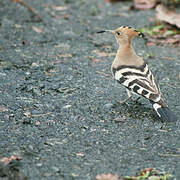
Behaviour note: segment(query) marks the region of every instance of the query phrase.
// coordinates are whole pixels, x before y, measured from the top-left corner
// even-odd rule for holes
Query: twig
[[[12,0],[13,2],[18,3],[24,5],[28,10],[29,8],[29,12],[30,11],[40,20],[38,21],[42,21],[41,15],[40,17],[37,12],[36,12],[34,8],[31,7],[28,3],[23,0]]]

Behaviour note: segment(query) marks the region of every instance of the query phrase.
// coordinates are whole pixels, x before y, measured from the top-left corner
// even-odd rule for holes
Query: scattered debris
[[[102,61],[98,59],[97,59],[92,56],[88,56],[89,59],[93,61],[91,62],[98,63]]]
[[[112,103],[108,103],[104,105],[105,108],[110,109],[114,106]]]
[[[153,168],[146,168],[142,170],[141,170],[139,175],[133,176],[126,176],[119,179],[119,177],[116,173],[116,175],[112,175],[111,173],[107,174],[100,174],[96,176],[96,180],[141,180],[139,179],[146,180],[144,179],[153,180],[167,180],[173,177],[171,174],[163,173],[165,172],[160,172],[157,170]]]
[[[148,46],[150,46],[163,45],[161,46],[166,45],[171,45],[176,47],[180,47],[180,39],[177,38],[177,36],[173,36],[165,38],[159,38],[148,36],[147,35],[148,42],[145,44]],[[180,38],[180,35],[178,35],[179,36]]]
[[[172,45],[178,47],[180,46],[180,31],[177,29],[173,29],[170,27],[167,28],[167,27],[161,24],[162,25],[156,25],[149,29],[145,27],[138,30],[140,31],[146,35],[147,42],[147,46],[161,45],[165,45],[167,44]]]
[[[117,175],[113,175],[110,173],[108,174],[100,174],[96,176],[96,180],[118,180],[119,178],[119,176]]]
[[[150,9],[154,7],[156,3],[155,0],[134,0],[134,8],[136,9],[145,10]]]
[[[83,157],[85,155],[82,153],[77,153],[76,155],[79,157]]]
[[[67,10],[67,7],[63,6],[57,6],[53,5],[50,7],[54,10],[58,11],[62,11]]]
[[[45,7],[47,8],[45,9],[49,15],[53,17],[53,18],[60,19],[65,18],[63,19],[68,20],[69,19],[69,15],[68,14],[64,14],[64,11],[68,10],[67,9],[67,7],[65,6],[58,6],[54,5],[44,4],[44,8]],[[55,12],[58,11],[63,12],[63,14],[59,15]]]
[[[36,126],[37,124],[37,126],[41,124],[40,121],[36,121],[35,124]]]
[[[64,58],[68,57],[72,57],[72,54],[58,54],[57,57]]]
[[[115,56],[117,54],[115,53],[102,52],[98,50],[93,50],[92,52],[94,55],[94,52],[97,56],[102,57]]]
[[[62,88],[57,89],[57,92],[62,93],[68,93],[66,94],[74,92],[76,89],[77,88],[73,88],[66,87]]]
[[[66,105],[61,108],[65,109],[68,109],[73,105]]]
[[[114,3],[120,1],[129,1],[127,0],[104,0],[105,2]]]
[[[32,28],[35,32],[40,33],[44,32],[43,31],[43,29],[41,28],[39,28],[35,26],[32,27]]]
[[[24,116],[29,117],[31,117],[32,113],[30,111],[26,111],[22,114],[24,114]]]
[[[0,112],[4,112],[9,110],[8,109],[6,106],[0,106]]]
[[[114,119],[115,123],[123,123],[127,122],[128,118],[127,120],[127,117],[123,116],[120,116]]]
[[[106,77],[110,77],[111,75],[112,74],[107,74],[103,72],[97,71],[96,72],[97,74],[104,75]]]
[[[11,161],[16,160],[18,161],[22,159],[22,157],[18,156],[16,156],[12,155],[11,157],[7,158],[7,157],[0,159],[0,162],[5,164],[9,164]]]
[[[161,4],[157,6],[156,9],[157,14],[156,15],[157,20],[163,21],[172,25],[176,25],[179,29],[180,27],[180,14],[178,14],[173,11],[168,10],[166,7]]]
[[[43,21],[42,20],[41,16],[39,16],[37,12],[36,12],[34,8],[31,7],[28,3],[23,0],[12,0],[12,2],[18,3],[24,5],[28,10],[29,8],[29,11],[33,13],[38,19],[38,21],[37,22]]]
[[[49,111],[48,113],[42,114],[32,114],[31,117],[40,117],[47,116],[51,114]]]

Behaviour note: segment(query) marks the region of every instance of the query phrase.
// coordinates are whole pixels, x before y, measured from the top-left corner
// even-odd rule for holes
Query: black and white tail
[[[167,107],[163,107],[157,103],[155,103],[151,102],[153,106],[153,107],[160,118],[162,118],[162,120],[169,122],[177,121],[177,118],[175,114]]]

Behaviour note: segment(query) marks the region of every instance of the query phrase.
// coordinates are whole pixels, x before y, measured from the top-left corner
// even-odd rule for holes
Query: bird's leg
[[[136,103],[140,103],[139,100],[141,97],[136,98],[138,99],[134,99],[134,100]]]
[[[129,98],[127,98],[122,101],[120,101],[120,104],[126,103],[128,100],[132,98],[132,94],[131,91],[130,91],[127,89],[126,89],[128,97]]]

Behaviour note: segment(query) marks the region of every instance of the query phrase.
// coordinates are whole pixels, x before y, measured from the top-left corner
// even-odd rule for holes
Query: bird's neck
[[[131,42],[130,43],[119,45],[118,51],[117,52],[117,56],[120,57],[129,57],[137,55],[136,54],[132,45]]]
[[[132,47],[131,43],[126,43],[128,44],[124,44],[120,45],[117,51],[117,53],[115,58],[112,64],[112,68],[116,68],[122,65],[128,65],[132,66],[133,65],[137,65],[135,64],[139,65],[143,64],[143,61],[141,60],[140,59],[136,54],[133,47]]]

